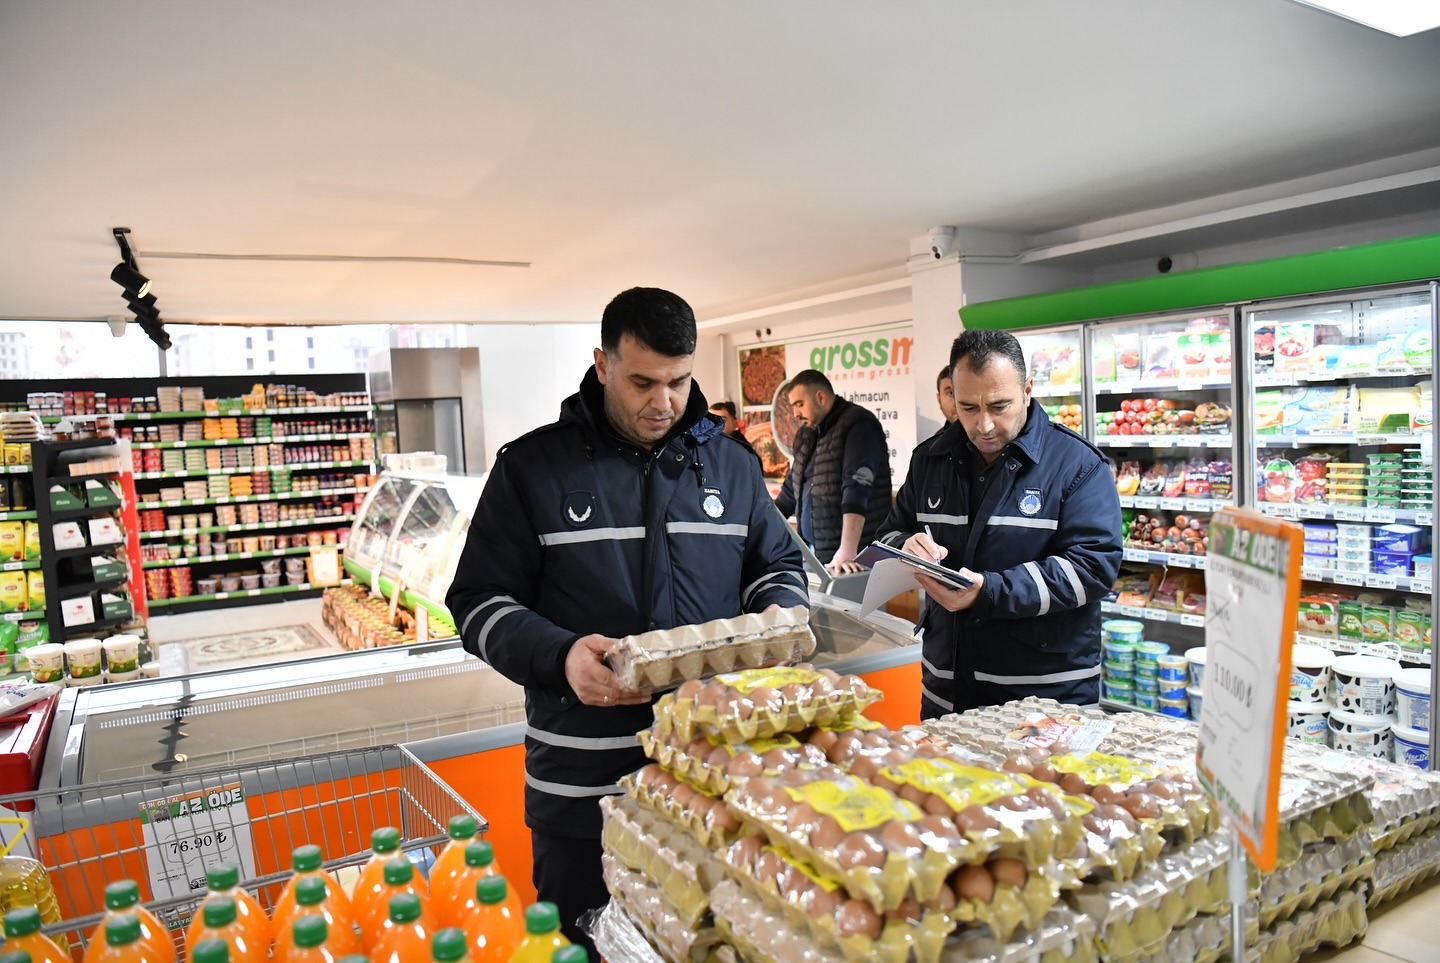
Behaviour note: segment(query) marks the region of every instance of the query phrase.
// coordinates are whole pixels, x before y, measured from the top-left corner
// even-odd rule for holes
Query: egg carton
[[[664,769],[704,791],[719,796],[752,775],[772,775],[803,765],[823,765],[827,761],[824,752],[788,733],[771,738],[739,743],[728,743],[713,736],[697,736],[688,742],[681,740],[677,732],[662,733],[655,729],[646,729],[637,735],[646,754]]]
[[[860,676],[840,676],[832,670],[804,665],[721,674],[707,682],[687,681],[674,691],[662,696],[655,706],[655,728],[664,735],[673,731],[687,743],[699,735],[714,735],[727,742],[743,742],[803,731],[814,726],[833,726],[850,719],[884,697],[881,691],[871,688]]]
[[[770,906],[731,879],[719,884],[711,894],[711,902],[716,928],[735,951],[743,963],[848,963],[839,949],[816,941],[809,932],[782,925]]]
[[[600,957],[609,960],[623,960],[629,963],[677,963],[661,954],[652,942],[653,937],[630,912],[619,901],[612,899],[605,906],[582,919]]]
[[[1126,961],[1154,953],[1173,930],[1200,914],[1216,913],[1228,907],[1228,864],[1230,848],[1228,839],[1217,836],[1200,840],[1162,856],[1127,882],[1096,882],[1066,896],[1070,908],[1094,920],[1098,928],[1097,945],[1104,959]]]
[[[1371,878],[1377,866],[1367,838],[1361,834],[1341,843],[1321,843],[1308,847],[1296,862],[1259,877],[1258,894],[1259,920],[1261,926],[1266,927],[1331,898],[1337,893]]]
[[[1440,832],[1432,831],[1377,854],[1367,905],[1372,908],[1399,897],[1418,884],[1440,872]]]
[[[734,841],[741,829],[740,820],[722,799],[709,795],[655,765],[649,765],[620,780],[619,784],[631,798],[651,812],[688,832],[704,847],[716,851]]]
[[[602,874],[612,898],[644,935],[649,943],[669,963],[694,963],[707,957],[711,948],[722,942],[719,932],[713,927],[708,910],[698,923],[690,923],[681,917],[661,891],[646,875],[628,868],[609,853],[602,855]]]
[[[1206,914],[1197,916],[1182,926],[1175,927],[1156,948],[1132,957],[1133,963],[1174,963],[1182,960],[1188,963],[1209,963],[1228,958],[1231,945],[1231,919],[1229,915]]]
[[[1368,925],[1364,886],[1340,892],[1334,899],[1323,901],[1291,918],[1261,932],[1256,941],[1247,940],[1246,963],[1297,963],[1304,954],[1326,945],[1342,947],[1365,935]]]
[[[942,963],[1060,963],[1097,963],[1099,956],[1095,944],[1095,924],[1089,919],[1060,904],[1052,908],[1036,927],[1016,932],[1008,941],[1001,941],[984,928],[973,928],[959,931],[946,945]]]
[[[627,636],[617,641],[607,658],[622,691],[632,693],[657,690],[735,670],[794,664],[812,655],[817,642],[809,626],[809,609],[804,605]]]
[[[1345,766],[1363,775],[1373,775],[1373,782],[1364,792],[1375,817],[1368,831],[1374,848],[1377,853],[1431,830],[1440,822],[1440,774],[1382,760],[1366,758],[1347,753],[1336,753],[1340,758],[1333,761],[1335,766]]]
[[[686,925],[695,928],[709,911],[709,891],[726,876],[725,867],[715,859],[711,851],[701,846],[686,832],[660,818],[628,796],[610,796],[601,800],[603,849],[626,868],[646,875]]]

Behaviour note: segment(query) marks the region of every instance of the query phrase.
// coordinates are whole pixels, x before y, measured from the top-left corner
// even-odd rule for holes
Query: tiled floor
[[[1304,961],[1333,961],[1340,963],[1433,963],[1440,960],[1440,880],[1432,880],[1388,905],[1371,912],[1369,931],[1363,940],[1343,949],[1323,952],[1304,957]]]
[[[203,665],[191,663],[196,670],[214,671],[312,656],[343,649],[321,621],[321,600],[303,599],[270,604],[155,617],[148,622],[152,641],[157,645],[228,636],[234,639],[235,656],[228,659],[216,658],[215,645]],[[264,633],[282,626],[302,626],[301,639],[280,642]],[[254,636],[256,643],[252,651],[246,652],[245,636]],[[322,647],[301,647],[318,642]]]

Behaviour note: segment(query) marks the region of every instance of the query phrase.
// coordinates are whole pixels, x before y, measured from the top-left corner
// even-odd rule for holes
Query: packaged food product
[[[717,929],[729,943],[735,946],[746,963],[757,961],[772,961],[776,963],[844,963],[845,958],[839,948],[818,943],[809,932],[784,925],[770,906],[736,882],[728,880],[718,885],[711,899]]]
[[[1184,492],[1185,496],[1193,498],[1211,498],[1209,464],[1202,460],[1197,458],[1191,460],[1187,465]]]
[[[809,610],[804,605],[629,636],[619,639],[608,658],[622,692],[637,692],[664,688],[741,668],[750,669],[797,662],[813,653],[816,641],[809,627]]]
[[[1166,467],[1162,464],[1157,462],[1151,464],[1140,478],[1138,494],[1143,495],[1160,495],[1168,488]]]
[[[818,766],[828,763],[824,752],[789,733],[770,738],[741,743],[729,743],[714,735],[700,735],[686,742],[674,730],[664,733],[652,729],[639,732],[638,737],[647,755],[667,771],[708,793],[722,795],[738,782],[755,775],[776,775],[802,765]]]
[[[1336,844],[1307,848],[1296,862],[1259,877],[1258,908],[1259,926],[1266,928],[1301,911],[1308,910],[1320,901],[1332,899],[1338,892],[1349,889],[1371,878],[1376,868],[1376,863],[1367,840],[1362,834]]]
[[[27,608],[33,611],[39,611],[44,609],[46,602],[44,576],[41,570],[36,569],[26,572],[26,582]]]
[[[710,910],[709,894],[726,875],[723,865],[717,861],[711,851],[700,844],[689,834],[627,796],[610,796],[600,800],[603,820],[602,843],[604,850],[628,868],[643,873],[652,881],[683,923],[693,930]]]
[[[1117,492],[1121,495],[1133,495],[1137,493],[1140,483],[1140,467],[1138,462],[1132,461],[1127,461],[1122,463],[1116,476]]]
[[[648,765],[618,783],[635,801],[690,832],[702,845],[717,848],[732,841],[740,831],[740,821],[723,801],[704,792],[656,765]]]
[[[787,732],[798,732],[815,725],[830,726],[858,713],[883,697],[881,692],[870,687],[859,676],[840,676],[831,670],[803,666],[753,670],[719,675],[705,683],[691,680],[661,698],[655,706],[656,728],[663,734],[673,730],[688,742],[699,734],[713,734],[733,743],[772,737]]]
[[[667,963],[692,963],[696,960],[709,960],[723,938],[713,925],[691,928],[680,920],[658,889],[644,874],[629,869],[611,855],[602,855],[602,874],[613,901],[601,911],[592,926],[591,934],[597,948],[607,960],[634,960],[640,963],[663,960]]]
[[[1218,500],[1229,500],[1233,494],[1233,467],[1231,462],[1227,460],[1210,461],[1207,468],[1211,497]]]
[[[26,573],[22,571],[0,572],[0,612],[13,612],[26,610],[28,598],[26,580]]]
[[[25,521],[24,526],[24,544],[23,551],[25,559],[32,560],[40,558],[41,552],[41,547],[39,525],[37,521]]]
[[[19,521],[5,521],[0,523],[0,561],[19,560],[23,558],[24,548],[24,523]]]
[[[1295,467],[1287,458],[1274,458],[1263,464],[1261,481],[1265,502],[1287,503],[1293,501],[1297,481]]]

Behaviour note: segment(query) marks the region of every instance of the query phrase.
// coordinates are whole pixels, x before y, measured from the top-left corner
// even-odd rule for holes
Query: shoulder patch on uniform
[[[565,494],[562,506],[563,514],[566,522],[572,526],[577,528],[586,526],[593,520],[595,508],[595,499],[592,493],[588,491],[578,491]]]

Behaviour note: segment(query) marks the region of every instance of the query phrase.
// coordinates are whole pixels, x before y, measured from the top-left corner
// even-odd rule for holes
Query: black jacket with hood
[[[575,395],[563,402],[560,419],[501,448],[474,514],[460,564],[446,599],[466,648],[526,689],[525,804],[527,826],[545,834],[592,839],[600,835],[599,797],[619,792],[615,780],[645,764],[634,735],[654,720],[651,705],[592,707],[580,703],[564,678],[564,661],[574,641],[593,632],[615,637],[761,611],[770,605],[808,605],[808,586],[800,553],[768,496],[756,458],[724,434],[697,385],[693,385],[685,412],[671,433],[648,453],[614,434],[605,417],[602,387],[592,367]]]

